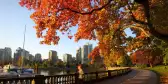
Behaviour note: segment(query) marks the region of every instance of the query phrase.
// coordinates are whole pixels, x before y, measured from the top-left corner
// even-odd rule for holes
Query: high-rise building
[[[93,49],[92,50],[93,47],[91,46],[93,45],[88,43],[88,55]]]
[[[18,63],[17,63],[21,57],[22,53],[21,55],[22,51],[22,50],[19,46],[19,49],[18,47],[14,53],[14,57],[13,61],[14,65],[18,65]]]
[[[92,51],[92,44],[87,43],[87,44],[84,45],[81,51],[83,52],[81,52],[82,64],[87,64],[90,60],[88,58],[89,53]]]
[[[4,63],[4,59],[3,61],[4,58],[4,54],[5,56],[4,51],[4,49],[0,49],[0,65],[3,65]]]
[[[11,58],[12,53],[11,48],[7,47],[3,48],[5,49],[0,49],[0,62],[1,60],[0,64],[2,65],[3,63],[3,65],[7,64],[12,63],[12,56]]]
[[[82,53],[81,51],[82,55],[81,53],[82,59],[82,64],[86,64],[88,61],[88,45],[84,45],[82,49]]]
[[[7,47],[5,47],[4,50],[4,55],[5,53],[4,57],[4,61],[6,64],[11,63],[12,63],[12,52],[11,48]]]
[[[27,50],[23,50],[22,53],[22,57],[23,55],[24,60],[29,60],[29,56],[30,56],[28,51]]]
[[[88,56],[90,54],[93,49],[93,48],[92,44],[89,44],[88,42]],[[90,59],[87,60],[91,61],[91,57]]]
[[[81,63],[82,62],[81,53],[81,49],[82,51],[81,46],[77,51],[76,55],[76,59],[77,63]]]
[[[78,63],[76,62],[76,58],[74,57],[72,57],[72,63],[76,63],[74,64]]]
[[[20,60],[22,60],[23,62],[22,64],[24,65],[24,63],[25,60],[29,60],[29,52],[27,50],[23,49],[20,47],[18,47],[14,53],[14,61],[13,59],[14,64],[19,65],[16,63]]]
[[[29,59],[30,61],[34,61],[35,57],[31,54],[29,54]]]
[[[67,63],[71,63],[72,61],[72,55],[70,54],[64,54],[63,57],[63,61]]]
[[[49,59],[48,60],[52,63],[56,63],[56,62],[58,59],[57,52],[52,50],[50,50],[49,53]]]
[[[39,53],[35,54],[35,61],[37,62],[41,62],[42,60],[41,55],[42,54]]]

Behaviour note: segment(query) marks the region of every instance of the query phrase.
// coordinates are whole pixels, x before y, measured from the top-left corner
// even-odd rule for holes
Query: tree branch
[[[133,28],[135,28],[140,30],[146,35],[144,36],[150,37],[150,34],[145,31],[142,27],[138,26],[132,26],[134,25],[128,27]]]
[[[125,26],[120,29],[117,30],[123,30],[127,28],[133,28],[141,30],[143,33],[144,31],[144,34],[148,37],[150,37],[150,34],[146,32],[143,28],[143,27],[131,25],[127,25],[129,26]]]
[[[108,2],[99,8],[93,9],[90,11],[86,12],[82,12],[75,10],[74,10],[70,8],[63,8],[59,10],[69,10],[77,14],[88,15],[86,14],[91,14],[95,11],[99,11],[106,7],[107,6],[112,2],[110,1],[114,1],[112,0],[108,0]]]
[[[162,34],[162,32],[159,32],[156,30],[151,22],[150,17],[150,11],[149,4],[149,0],[138,0],[134,0],[138,2],[137,3],[141,4],[144,6],[145,10],[145,15],[147,19],[147,22],[141,21],[136,19],[132,12],[132,10],[129,4],[128,7],[130,11],[131,17],[132,15],[132,20],[137,23],[144,25],[148,25],[149,29],[149,32],[154,36],[161,39],[168,41],[168,35]],[[82,12],[75,10],[74,10],[70,8],[63,8],[59,10],[69,10],[75,13],[84,15],[91,14],[95,11],[99,11],[106,7],[107,6],[112,2],[110,1],[114,1],[112,0],[108,0],[108,2],[104,5],[101,7],[96,9],[92,9],[91,11],[86,12]],[[139,3],[138,1],[139,1],[141,2]],[[142,29],[143,28],[139,29],[142,30]],[[135,26],[134,27],[135,29]]]
[[[145,10],[144,10],[146,18],[147,18],[147,23],[142,21],[137,20],[133,15],[132,10],[129,4],[128,7],[130,11],[131,17],[132,15],[132,20],[137,23],[141,24],[146,25],[149,27],[149,31],[152,35],[165,41],[168,41],[168,35],[165,34],[161,32],[158,32],[153,25],[150,18],[150,13],[149,0],[140,0],[142,1],[138,4],[142,4],[144,6]],[[135,0],[137,1],[139,0]]]
[[[146,32],[144,28],[140,26],[130,25],[126,25],[128,26],[121,27],[114,31],[113,38],[115,38],[115,35],[118,33],[116,32],[123,31],[128,28],[133,28],[137,29],[141,31],[145,34],[146,37],[150,37],[151,36],[150,33]]]
[[[165,33],[159,32],[157,31],[151,21],[150,16],[150,11],[149,4],[149,0],[145,0],[142,4],[144,6],[145,10],[145,14],[148,22],[148,26],[150,30],[149,32],[156,37],[161,39],[165,41],[168,41],[168,35],[163,34]]]

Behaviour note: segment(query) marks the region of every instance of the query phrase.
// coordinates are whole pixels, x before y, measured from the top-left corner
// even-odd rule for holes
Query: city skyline
[[[36,54],[29,53],[29,55],[31,55],[35,56],[37,54],[41,54],[43,60],[44,59],[49,59],[49,54],[45,56],[47,57],[43,58],[43,55],[41,53],[37,52],[34,53]],[[10,47],[7,47],[12,49],[10,50],[13,50],[11,53],[12,58],[14,58],[14,55],[18,48],[19,50],[19,48],[24,49],[22,47],[19,47],[15,49],[13,49]],[[71,54],[72,56],[72,57],[76,57],[77,50],[76,52],[76,50],[81,47],[85,45],[89,43],[88,42],[84,44],[84,45],[80,46],[75,50],[75,54],[73,55],[71,53],[68,54]],[[59,57],[61,56],[58,55],[57,55],[58,57],[60,59],[64,60],[63,59],[63,55],[68,53],[66,51],[64,54],[63,52],[62,56],[61,54],[62,58],[60,58]],[[60,53],[55,50],[49,50],[45,52],[56,51],[58,53],[56,54]],[[28,52],[31,52],[29,50],[23,49]],[[0,46],[0,49],[2,49],[6,47],[1,48]]]
[[[41,39],[38,39],[36,36],[36,32],[34,28],[32,27],[35,26],[35,25],[32,19],[30,19],[30,14],[31,16],[32,11],[28,11],[26,8],[20,7],[19,3],[18,5],[19,0],[13,1],[6,0],[2,0],[0,4],[0,10],[4,12],[1,12],[0,15],[0,24],[1,22],[0,29],[1,29],[0,34],[0,38],[2,38],[0,41],[0,48],[9,47],[12,49],[12,53],[19,47],[23,48],[22,47],[23,43],[23,34],[25,26],[25,25],[27,26],[26,37],[25,45],[24,49],[29,51],[30,53],[34,55],[37,53],[41,53],[43,59],[49,58],[48,57],[48,51],[50,50],[54,50],[58,52],[58,55],[60,59],[63,59],[63,54],[66,53],[72,54],[73,57],[76,56],[76,51],[79,47],[84,45],[85,43],[89,42],[94,45],[93,46],[94,48],[97,44],[97,41],[80,40],[77,44],[77,42],[74,42],[74,37],[73,39],[69,39],[66,35],[63,35],[59,33],[57,34],[60,35],[60,39],[61,38],[58,45],[41,45],[40,42]],[[71,27],[72,34],[76,34],[75,33],[77,30],[77,26],[72,28]],[[130,30],[129,29],[128,33],[131,34]],[[13,58],[13,53],[12,56]],[[10,6],[9,4],[10,2]]]

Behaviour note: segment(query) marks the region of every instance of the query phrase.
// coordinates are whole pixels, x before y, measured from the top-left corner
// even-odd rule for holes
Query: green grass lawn
[[[157,75],[158,80],[158,84],[162,83],[167,84],[168,84],[168,80],[167,82],[168,78],[167,80],[168,74],[168,66],[160,65],[159,66],[155,66],[151,68],[152,67],[148,68],[150,67],[146,68],[144,68],[150,70],[156,73]]]
[[[158,75],[163,76],[168,76],[168,66],[160,65],[156,66],[154,66],[153,68],[149,67],[144,69],[146,69],[156,72]]]

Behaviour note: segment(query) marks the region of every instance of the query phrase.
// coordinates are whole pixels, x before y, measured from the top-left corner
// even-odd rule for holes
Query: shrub
[[[147,64],[136,64],[136,67],[141,68],[146,68],[147,66]]]

